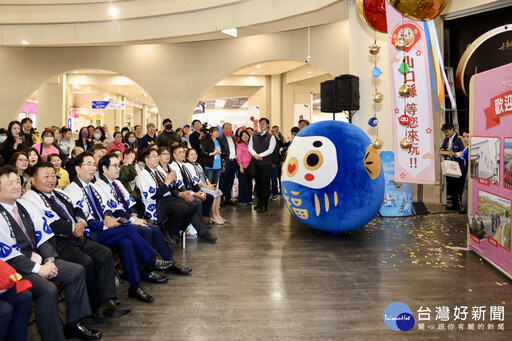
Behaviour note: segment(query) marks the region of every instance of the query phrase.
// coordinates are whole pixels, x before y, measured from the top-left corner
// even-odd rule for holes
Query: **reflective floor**
[[[512,324],[512,282],[472,252],[453,250],[451,246],[464,247],[466,240],[465,216],[445,212],[442,206],[428,206],[433,214],[419,217],[375,219],[365,227],[344,235],[332,235],[314,230],[300,223],[287,211],[281,199],[271,202],[269,213],[257,214],[249,207],[231,206],[222,209],[222,215],[229,221],[226,225],[213,227],[211,232],[220,238],[216,245],[192,241],[185,251],[175,247],[175,259],[194,270],[189,277],[172,275],[168,284],[160,285],[142,283],[143,288],[156,297],[153,304],[144,304],[127,297],[128,283],[121,283],[118,288],[119,301],[132,306],[133,310],[128,316],[99,322],[87,319],[87,325],[104,331],[104,340],[365,340],[455,339],[494,340],[510,339]],[[383,314],[386,307],[395,300],[408,304],[417,320],[419,309],[431,309],[430,320],[418,321],[410,332],[391,331],[383,322]],[[455,306],[468,306],[469,314],[460,331],[461,320],[454,321]],[[490,306],[504,306],[504,321],[490,321]],[[486,306],[485,321],[473,321],[471,311],[473,306]],[[449,321],[443,322],[436,312],[436,306],[449,306]],[[29,333],[37,340],[36,324],[31,324]],[[473,322],[474,331],[468,329]]]

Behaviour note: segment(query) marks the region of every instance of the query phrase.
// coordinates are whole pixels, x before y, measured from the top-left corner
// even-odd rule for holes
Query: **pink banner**
[[[469,153],[470,167],[470,176],[467,180],[472,182],[472,190],[469,194],[472,198],[472,205],[469,209],[474,221],[470,218],[470,227],[471,247],[495,264],[508,274],[512,275],[511,228],[510,220],[512,205],[512,131],[512,70],[512,63],[489,71],[476,74],[473,79],[474,83],[472,90],[473,105],[470,114],[470,126],[472,130]]]
[[[395,165],[395,180],[402,182],[425,184],[431,184],[435,182],[435,154],[433,137],[434,129],[433,124],[429,61],[429,52],[422,22],[414,21],[404,17],[386,2],[386,8],[389,45],[389,55],[391,67],[391,75],[394,113],[393,118]],[[408,98],[401,97],[398,92],[403,83],[411,87],[411,92]],[[405,38],[408,47],[402,50],[395,48],[395,42],[400,38]],[[401,148],[400,141],[406,137],[412,141],[412,146],[409,150]],[[405,62],[408,66],[409,72],[404,75],[400,70],[400,66]]]
[[[37,103],[27,102],[25,102],[22,106],[21,110],[19,111],[22,113],[30,113],[37,114]]]

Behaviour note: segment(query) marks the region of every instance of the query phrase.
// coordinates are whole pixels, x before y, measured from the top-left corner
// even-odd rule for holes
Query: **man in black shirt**
[[[169,147],[172,153],[173,148],[177,146],[181,143],[181,139],[179,135],[172,129],[172,120],[168,118],[163,120],[164,131],[157,137],[156,144],[160,147]]]
[[[192,126],[194,130],[195,131],[190,134],[189,141],[191,146],[196,149],[196,150],[200,155],[199,151],[201,148],[201,139],[202,139],[204,135],[201,131],[202,125],[202,123],[198,120],[197,119],[192,122]]]

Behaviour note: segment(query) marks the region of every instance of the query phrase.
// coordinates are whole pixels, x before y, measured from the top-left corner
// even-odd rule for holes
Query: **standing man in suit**
[[[442,125],[442,130],[446,137],[440,149],[440,155],[448,159],[454,160],[459,164],[461,172],[464,173],[464,160],[463,153],[465,146],[461,137],[454,131],[454,127],[452,123],[446,123]],[[448,210],[460,210],[459,197],[462,193],[464,182],[464,177],[462,176],[458,178],[450,177],[446,177],[447,181],[447,193],[451,196],[452,206],[447,207]]]
[[[106,315],[114,317],[119,317],[130,312],[131,308],[120,308],[114,301],[116,294],[113,257],[110,249],[92,240],[84,234],[87,223],[86,217],[80,207],[73,208],[72,201],[63,191],[55,189],[56,181],[55,170],[50,162],[39,162],[31,168],[31,189],[22,197],[40,210],[40,214],[45,217],[56,238],[56,249],[61,259],[82,265],[86,272],[87,287],[90,305],[95,317],[102,317]]]
[[[227,153],[223,158],[224,164],[223,171],[220,177],[220,189],[223,193],[224,197],[224,201],[220,204],[223,205],[230,204],[234,205],[235,203],[231,202],[231,192],[233,185],[234,179],[238,169],[238,164],[236,160],[236,146],[235,139],[233,135],[232,126],[230,123],[224,123],[222,126],[222,135],[218,139],[222,145],[222,149]]]
[[[35,312],[38,330],[43,341],[64,340],[65,337],[77,337],[83,340],[101,339],[102,333],[88,328],[81,322],[82,318],[91,315],[86,286],[85,271],[82,266],[59,259],[54,247],[55,243],[54,236],[44,216],[38,215],[36,210],[27,202],[19,199],[21,195],[21,187],[16,169],[10,166],[0,167],[0,245],[2,249],[0,257],[10,265],[26,279],[32,283],[32,292],[35,299]],[[66,308],[67,322],[62,329],[58,309],[58,288],[49,280],[54,280],[64,284],[66,292]]]
[[[253,134],[249,142],[249,151],[253,157],[257,160],[256,165],[256,188],[258,192],[258,203],[254,208],[258,213],[262,213],[268,211],[268,205],[270,190],[270,178],[272,159],[276,144],[276,139],[269,131],[269,121],[266,117],[259,120],[259,131]]]

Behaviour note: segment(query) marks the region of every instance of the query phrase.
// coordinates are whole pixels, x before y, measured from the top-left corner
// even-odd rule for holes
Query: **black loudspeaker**
[[[346,74],[348,75],[341,75],[332,80],[326,81],[321,83],[321,112],[336,113],[344,111],[354,111],[359,110],[359,101],[360,97],[359,92],[359,79],[357,76]]]

